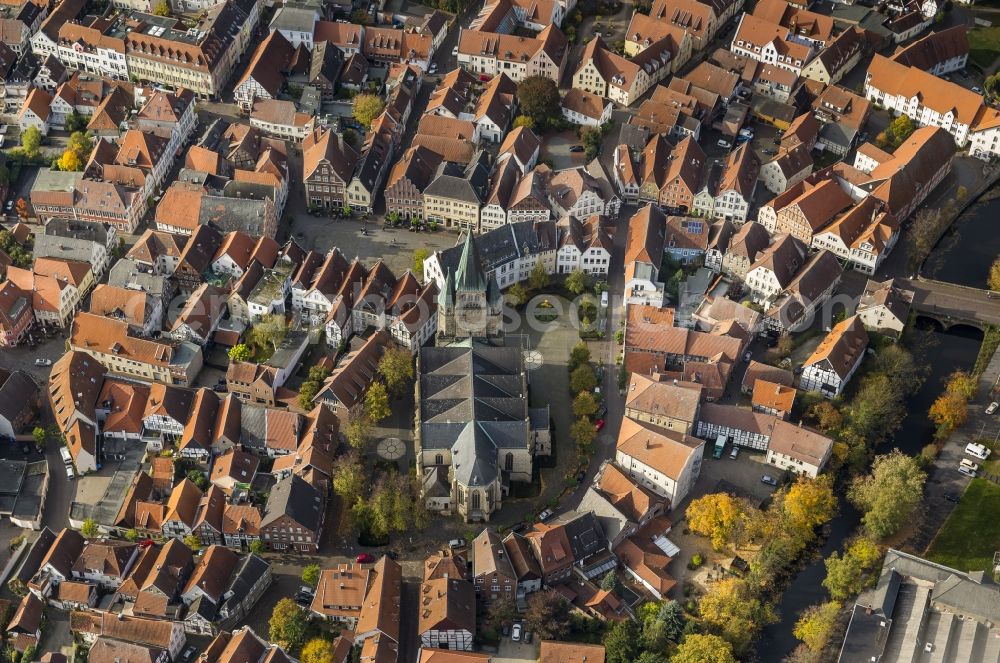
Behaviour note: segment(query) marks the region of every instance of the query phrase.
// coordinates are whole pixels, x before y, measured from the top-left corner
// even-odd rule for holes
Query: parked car
[[[454,549],[464,547],[466,544],[466,540],[457,538],[451,540],[448,542],[449,548]]]
[[[34,362],[36,366],[51,366],[53,362],[49,359],[45,358],[37,358]]]
[[[429,73],[433,74],[437,72],[438,67],[437,63],[431,63],[430,67],[429,68]]]
[[[523,642],[530,644],[532,641],[532,636],[533,638],[531,631],[527,630],[525,630],[522,638]]]
[[[603,419],[598,419],[595,423],[595,430],[599,432],[600,431],[602,430],[605,425],[605,420]]]
[[[771,486],[777,487],[778,483],[774,478],[769,475],[763,475],[761,478],[761,482]]]
[[[581,145],[577,144],[570,147],[569,150],[572,153],[577,153],[584,152],[585,148]]]
[[[583,481],[586,476],[586,472],[585,470],[581,470],[576,474],[576,479],[577,483],[579,483]]]
[[[184,663],[192,660],[197,650],[195,646],[189,644],[183,651],[181,655],[180,660]]]
[[[521,641],[522,633],[522,625],[519,623],[514,623],[512,630],[511,637],[514,642],[518,642]]]
[[[538,516],[538,520],[541,522],[545,522],[549,518],[551,518],[554,513],[552,509],[544,509]]]
[[[967,475],[971,477],[975,477],[979,469],[979,465],[967,459],[962,459],[958,468],[959,472]]]
[[[982,94],[982,90],[981,88],[977,86],[973,86],[971,89],[972,92],[978,94]]]
[[[945,500],[955,503],[959,502],[961,498],[959,494],[953,493],[947,493],[943,496]]]
[[[732,148],[732,143],[725,139],[719,139],[717,142],[717,146],[721,148],[728,149]]]
[[[739,447],[734,444],[731,450],[729,455],[730,459],[737,459],[739,452]]]
[[[452,57],[457,57],[458,55],[459,49],[457,45],[453,48],[452,53]]]
[[[766,148],[761,151],[766,155],[770,156],[774,156],[777,155],[777,150],[769,148]]]
[[[376,561],[374,556],[369,553],[360,553],[356,558],[356,563],[363,564],[373,563]]]
[[[522,522],[514,525],[510,528],[512,532],[516,533],[520,533],[526,531],[528,527],[526,523]]]
[[[995,401],[990,403],[986,410],[986,414],[990,414],[991,415],[995,413],[1000,405],[1000,403]]]

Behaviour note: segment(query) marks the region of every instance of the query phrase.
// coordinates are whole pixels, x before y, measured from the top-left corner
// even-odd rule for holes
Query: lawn
[[[994,553],[1000,549],[1000,518],[996,518],[1000,510],[1000,486],[983,479],[973,479],[961,500],[944,524],[928,550],[927,559],[963,571],[990,570]]]
[[[982,69],[988,68],[1000,53],[1000,27],[976,27],[969,32],[968,36],[970,47],[969,59]]]

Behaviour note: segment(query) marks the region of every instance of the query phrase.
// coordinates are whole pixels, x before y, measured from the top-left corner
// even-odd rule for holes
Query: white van
[[[60,449],[60,454],[65,465],[72,465],[72,458],[68,450],[64,445]]]
[[[607,308],[609,303],[609,292],[606,290],[602,292],[601,301],[601,305],[603,308]]]
[[[975,443],[969,443],[964,450],[966,454],[973,456],[982,460],[987,460],[991,452],[990,449],[981,444]]]

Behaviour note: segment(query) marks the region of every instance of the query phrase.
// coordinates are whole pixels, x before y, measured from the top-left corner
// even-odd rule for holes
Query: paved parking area
[[[525,661],[536,661],[538,658],[538,646],[537,642],[526,644],[522,642],[513,642],[509,637],[501,638],[498,653],[490,658],[495,663],[519,663]]]
[[[586,164],[584,152],[570,152],[571,146],[581,144],[574,131],[567,131],[554,134],[545,134],[539,159],[551,161],[554,170],[558,170],[582,166]]]
[[[723,458],[717,460],[712,457],[713,443],[706,443],[705,452],[700,476],[693,491],[682,506],[685,507],[690,500],[717,491],[719,482],[724,481],[762,501],[770,497],[775,489],[761,482],[761,476],[766,473],[780,481],[784,473],[764,462],[765,457],[764,453],[755,453],[741,447],[738,457],[734,460],[729,457],[731,446],[727,446]]]

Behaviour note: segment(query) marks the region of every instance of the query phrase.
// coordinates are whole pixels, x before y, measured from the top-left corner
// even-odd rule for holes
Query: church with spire
[[[480,339],[492,339],[502,336],[503,306],[503,296],[495,279],[484,272],[473,234],[469,232],[466,237],[456,268],[446,267],[444,283],[438,295],[438,343],[449,343],[467,338]]]

